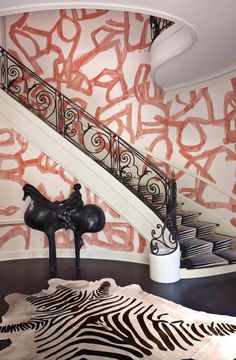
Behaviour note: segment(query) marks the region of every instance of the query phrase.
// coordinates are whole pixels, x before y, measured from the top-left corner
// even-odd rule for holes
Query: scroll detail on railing
[[[150,16],[151,37],[152,42],[159,36],[161,32],[162,32],[172,25],[174,24],[174,22],[170,20],[164,19],[160,17],[152,16]]]
[[[176,199],[176,183],[174,177],[170,178],[143,155],[112,131],[97,120],[84,110],[46,82],[17,60],[0,46],[0,87],[11,96],[35,114],[50,126],[94,160],[98,163],[117,179],[148,206],[163,222],[163,226],[157,226],[157,229],[152,231],[151,250],[154,253],[158,253],[158,242],[174,251],[177,247],[176,238],[176,223],[175,219]],[[170,234],[166,240],[165,231],[167,227]]]

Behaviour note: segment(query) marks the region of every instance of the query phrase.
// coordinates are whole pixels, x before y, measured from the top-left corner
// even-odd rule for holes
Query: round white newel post
[[[180,280],[180,248],[178,243],[176,250],[174,252],[170,252],[170,249],[166,248],[160,249],[158,254],[154,254],[150,253],[149,256],[149,263],[150,277],[153,281],[161,283],[172,283],[176,282]]]

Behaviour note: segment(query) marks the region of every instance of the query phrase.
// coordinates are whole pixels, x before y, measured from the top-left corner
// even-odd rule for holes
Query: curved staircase
[[[216,228],[215,224],[199,221],[199,213],[184,210],[181,204],[176,203],[176,185],[174,176],[170,177],[165,174],[144,156],[114,133],[69,99],[44,81],[0,47],[0,88],[38,117],[53,130],[57,131],[58,135],[80,150],[91,159],[104,169],[119,182],[120,189],[121,185],[140,201],[142,205],[147,207],[153,215],[151,220],[152,228],[148,234],[149,229],[143,232],[146,238],[151,244],[152,253],[158,253],[160,247],[166,247],[170,253],[175,251],[179,242],[182,253],[181,267],[187,269],[196,269],[236,263],[235,239],[215,233]],[[130,223],[135,226],[134,222]]]

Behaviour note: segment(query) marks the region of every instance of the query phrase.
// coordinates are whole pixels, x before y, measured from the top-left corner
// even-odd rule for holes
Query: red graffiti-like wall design
[[[14,224],[14,219],[21,219],[23,223],[23,211],[21,214],[23,192],[22,187],[26,182],[32,182],[50,201],[61,200],[66,198],[73,189],[73,186],[78,180],[66,173],[64,169],[62,168],[43,153],[34,148],[20,135],[11,129],[1,127],[0,132],[0,144],[1,148],[0,161],[1,165],[0,172],[0,176],[1,190],[5,182],[8,187],[7,195],[1,197],[1,205],[0,210],[1,218],[12,220],[9,225],[3,223],[0,228],[0,248],[8,248],[7,242],[17,240],[16,249],[20,248],[25,250],[30,249],[33,245],[35,233],[32,236],[32,230],[23,224]],[[83,199],[85,203],[93,203],[101,207],[104,211],[108,220],[104,230],[97,234],[88,234],[84,235],[85,247],[94,246],[126,252],[131,252],[144,253],[146,246],[146,242],[142,237],[135,233],[133,228],[128,224],[120,219],[119,215],[105,203],[95,194],[88,189],[83,187]],[[57,234],[57,248],[73,248],[74,246],[72,235],[70,231],[60,230]],[[4,207],[3,198],[9,202],[11,187],[17,187],[19,205],[7,203]],[[41,247],[47,247],[48,243],[46,237],[41,233]],[[53,175],[53,189],[56,189],[54,196],[50,182]],[[18,244],[23,239],[22,245]]]
[[[136,147],[146,149],[150,154],[150,158],[166,172],[170,172],[170,165],[156,159],[161,159],[176,165],[176,175],[179,191],[201,205],[213,210],[232,225],[236,227],[236,200],[235,168],[236,154],[235,150],[236,134],[236,79],[225,80],[217,85],[213,83],[206,87],[190,91],[185,91],[177,95],[167,96],[159,91],[158,87],[152,83],[150,75],[150,40],[149,17],[139,14],[99,10],[62,10],[40,13],[28,13],[6,17],[8,50],[21,61],[32,68],[35,72],[72,99]],[[225,194],[212,190],[211,183],[222,189],[228,189]],[[188,175],[186,171],[194,176]],[[224,168],[222,173],[222,163]]]

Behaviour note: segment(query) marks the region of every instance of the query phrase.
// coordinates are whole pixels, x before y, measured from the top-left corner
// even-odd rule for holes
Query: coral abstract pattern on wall
[[[3,123],[0,123],[1,127],[0,136],[0,142],[1,148],[0,161],[1,165],[0,172],[0,182],[2,191],[0,212],[2,223],[0,227],[0,248],[5,251],[13,249],[16,250],[29,250],[48,247],[48,242],[44,234],[28,228],[23,222],[23,214],[25,206],[23,206],[22,199],[23,194],[22,187],[27,181],[32,181],[45,196],[52,201],[65,199],[72,191],[73,185],[78,180],[69,175],[65,170],[43,153],[38,150],[16,132],[11,129],[3,127]],[[87,188],[83,186],[83,199],[85,204],[90,203],[96,204],[104,210],[107,220],[107,224],[104,230],[98,234],[84,234],[85,245],[84,250],[86,251],[88,247],[101,247],[103,249],[142,254],[146,249],[146,243],[144,239],[134,231],[132,227],[121,219],[119,215],[96,195]],[[74,248],[73,236],[70,231],[61,230],[57,232],[57,247],[64,249]]]
[[[197,89],[170,95],[163,94],[152,81],[150,75],[150,58],[149,50],[151,45],[149,19],[147,15],[115,11],[95,10],[62,10],[58,11],[35,12],[6,16],[6,46],[8,51],[26,65],[109,127],[134,146],[148,152],[151,159],[167,173],[171,170],[169,163],[175,166],[178,191],[204,207],[212,210],[227,223],[236,227],[236,191],[235,174],[236,152],[236,77],[226,78]],[[1,184],[12,191],[11,196],[18,194],[25,181],[38,180],[37,187],[48,196],[54,192],[54,199],[67,195],[76,179],[72,179],[64,170],[30,144],[18,134],[7,128],[1,128]],[[144,241],[126,225],[126,229],[109,225],[102,240],[97,239],[102,235],[96,235],[92,240],[87,236],[87,244],[127,251],[144,252]],[[1,205],[1,215],[10,216],[21,211],[20,201],[14,202],[10,200]],[[107,205],[102,204],[111,218],[119,218]],[[87,188],[85,202],[92,196],[95,202],[101,202]],[[55,193],[55,181],[61,191]],[[65,239],[61,246],[68,246]]]
[[[235,177],[236,109],[235,98],[236,82],[234,78],[213,83],[206,87],[171,96],[167,99],[151,81],[149,50],[151,45],[149,19],[147,15],[115,11],[85,10],[65,10],[44,12],[44,16],[38,12],[19,14],[7,17],[7,43],[9,51],[46,80],[75,101],[125,139],[137,146],[152,153],[154,157],[171,162],[184,171],[177,171],[177,180],[181,180],[179,184],[179,191],[207,208],[214,209],[218,215],[236,227],[235,210]],[[215,201],[215,194],[211,197],[208,183],[215,184],[233,195],[218,194],[219,201]],[[185,181],[184,172],[185,168],[194,175],[200,176],[208,182],[194,181],[190,186]],[[159,162],[158,164],[168,172],[168,165]],[[224,174],[220,170],[224,163]]]

